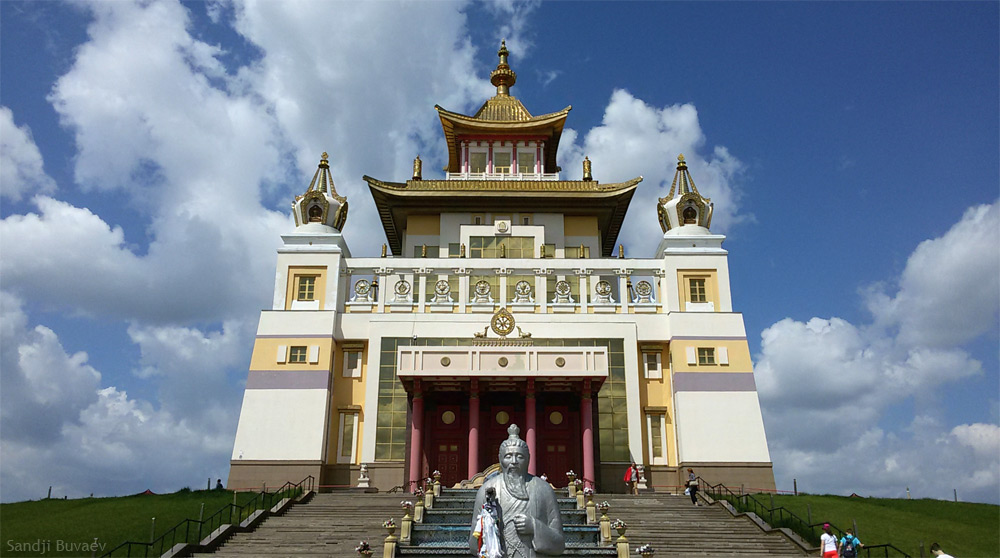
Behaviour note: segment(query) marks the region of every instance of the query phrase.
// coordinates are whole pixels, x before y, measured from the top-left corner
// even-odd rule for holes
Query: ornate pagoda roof
[[[385,182],[365,175],[364,179],[368,183],[393,254],[402,255],[402,241],[408,217],[415,214],[439,213],[443,210],[458,212],[478,212],[488,207],[495,212],[515,212],[528,210],[532,212],[595,216],[602,235],[601,257],[611,257],[629,204],[642,177],[637,177],[625,182],[602,184],[596,181],[476,180],[410,180],[404,183]]]
[[[560,111],[539,116],[533,116],[518,99],[510,95],[510,88],[516,81],[516,73],[511,70],[507,60],[509,53],[503,40],[498,54],[499,58],[498,66],[491,74],[491,83],[497,87],[497,94],[485,102],[473,116],[452,112],[436,104],[449,151],[449,161],[446,170],[450,172],[460,172],[460,136],[475,138],[509,136],[513,139],[539,139],[545,142],[543,162],[546,173],[555,173],[559,170],[556,164],[556,155],[565,120],[572,107],[568,106]]]

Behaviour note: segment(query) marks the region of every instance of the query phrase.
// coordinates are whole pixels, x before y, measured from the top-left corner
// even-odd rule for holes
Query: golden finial
[[[505,96],[509,95],[509,89],[516,81],[516,73],[511,70],[507,59],[509,52],[506,47],[504,39],[498,52],[499,62],[496,69],[490,75],[492,84],[497,87],[497,96]]]
[[[679,154],[678,157],[678,161],[677,170],[683,170],[687,168],[686,165],[685,158],[683,154]]]
[[[413,163],[413,173],[412,180],[422,180],[422,162],[418,154]]]
[[[324,151],[321,156],[321,160],[319,164],[320,169],[321,168],[329,168],[329,164],[328,161],[329,157],[327,152]]]
[[[618,255],[619,259],[624,259],[624,253],[623,244],[620,244],[618,248]]]
[[[427,256],[427,245],[423,243],[421,251],[421,256],[422,258],[426,258]]]
[[[591,173],[592,167],[590,160],[589,162],[589,157],[585,156],[585,158],[583,161],[583,181],[593,181],[592,175],[592,171]]]
[[[387,257],[387,246],[385,243],[382,245],[381,252],[381,257],[383,258]]]
[[[466,256],[466,246],[463,242],[460,246],[460,258],[465,258]]]

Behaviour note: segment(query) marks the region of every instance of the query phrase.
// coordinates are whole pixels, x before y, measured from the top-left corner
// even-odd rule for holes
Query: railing
[[[530,180],[559,181],[559,173],[488,173],[460,172],[456,173],[448,172],[445,179],[452,180]]]
[[[150,542],[125,541],[101,556],[103,557],[120,556],[133,557],[161,556],[178,544],[197,544],[224,525],[237,525],[248,518],[258,509],[265,510],[270,509],[286,498],[294,498],[302,495],[305,490],[314,490],[315,478],[311,475],[297,483],[287,482],[274,493],[261,492],[243,504],[228,504],[204,520],[185,519]]]
[[[812,523],[804,520],[784,507],[770,508],[749,494],[737,494],[722,484],[713,485],[698,476],[699,489],[703,494],[707,494],[716,500],[725,500],[739,512],[750,513],[754,514],[773,528],[785,527],[793,531],[810,544],[818,546],[823,525],[829,523],[838,540],[844,536],[846,532],[830,522]],[[868,557],[877,556],[912,558],[908,554],[889,543],[875,545],[865,545],[858,549],[858,555]]]
[[[665,302],[672,293],[676,293],[676,282],[667,274],[662,259],[576,258],[350,258],[346,259],[346,308],[353,312],[407,311],[420,313],[445,311],[472,312],[506,306],[516,312],[554,312],[592,309],[596,312],[631,313],[668,311]]]

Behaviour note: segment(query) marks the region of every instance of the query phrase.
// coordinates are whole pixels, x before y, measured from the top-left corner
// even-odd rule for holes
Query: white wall
[[[327,415],[328,391],[324,389],[246,389],[232,456],[232,460],[319,460],[323,458],[324,436]]]
[[[753,391],[739,392],[684,392],[674,393],[678,447],[678,457],[681,462],[770,462],[757,393]]]

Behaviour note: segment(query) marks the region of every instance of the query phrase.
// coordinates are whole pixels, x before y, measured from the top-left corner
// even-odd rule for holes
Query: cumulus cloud
[[[0,105],[0,197],[16,202],[35,193],[50,193],[55,191],[56,187],[55,181],[44,172],[42,155],[33,139],[29,126],[15,126],[12,109]]]
[[[664,107],[655,107],[619,88],[613,92],[600,125],[588,131],[581,137],[577,131],[566,129],[561,142],[561,166],[569,179],[579,179],[582,175],[582,162],[585,155],[592,161],[594,178],[603,182],[620,182],[642,174],[644,179],[634,196],[619,239],[638,257],[647,257],[652,254],[662,233],[658,225],[655,207],[659,198],[667,195],[676,170],[677,155],[684,154],[691,175],[700,193],[715,203],[712,231],[723,232],[748,217],[740,214],[740,191],[736,184],[744,165],[723,146],[714,146],[705,154],[706,138],[700,126],[697,110],[693,104],[677,104]]]
[[[531,15],[541,4],[541,0],[499,0],[485,3],[486,8],[501,22],[498,31],[497,41],[505,39],[509,50],[516,52],[522,57],[528,56],[534,44],[530,36],[529,27]]]
[[[900,341],[912,345],[951,346],[968,342],[996,325],[996,310],[1000,303],[1000,250],[1000,207],[995,203],[969,208],[959,222],[942,236],[921,242],[909,258],[898,283],[898,291],[893,297],[886,293],[886,285],[877,285],[869,292],[868,305],[878,324],[884,327],[897,328]]]
[[[450,110],[469,112],[495,92],[487,79],[491,68],[477,67],[461,4],[442,2],[421,3],[387,2],[318,4],[316,10],[304,9],[298,4],[252,1],[236,5],[236,27],[246,40],[262,49],[262,59],[239,72],[241,81],[271,104],[283,137],[290,143],[302,176],[314,173],[320,152],[328,151],[336,189],[350,200],[351,213],[344,231],[354,254],[376,253],[384,238],[367,186],[360,178],[366,174],[386,180],[407,178],[415,155],[424,159],[424,178],[439,176],[447,155],[434,105],[438,104]],[[326,14],[322,33],[315,32],[317,10]],[[302,182],[291,185],[291,193],[302,193],[308,183]]]
[[[910,256],[893,294],[883,284],[866,290],[874,323],[859,326],[839,318],[812,318],[804,323],[787,317],[764,330],[755,373],[779,485],[790,485],[793,477],[809,492],[849,491],[882,496],[901,496],[907,485],[921,496],[945,498],[956,488],[968,499],[996,502],[1000,481],[1000,426],[980,423],[945,426],[937,416],[919,415],[903,430],[886,432],[880,422],[888,410],[911,399],[930,404],[948,384],[982,373],[982,365],[963,348],[995,325],[1000,308],[997,280],[998,203],[970,208],[943,236],[922,242]]]
[[[145,490],[166,491],[199,484],[208,476],[224,477],[235,425],[232,408],[223,413],[214,393],[197,394],[198,404],[207,408],[197,413],[155,407],[148,401],[129,399],[125,392],[113,386],[101,387],[102,374],[89,365],[87,353],[67,353],[55,332],[42,324],[32,326],[19,297],[0,291],[0,359],[3,389],[0,416],[0,451],[4,455],[0,475],[4,501],[43,497],[51,484],[55,494],[77,497],[89,494],[112,495]],[[150,362],[164,360],[151,355]]]

